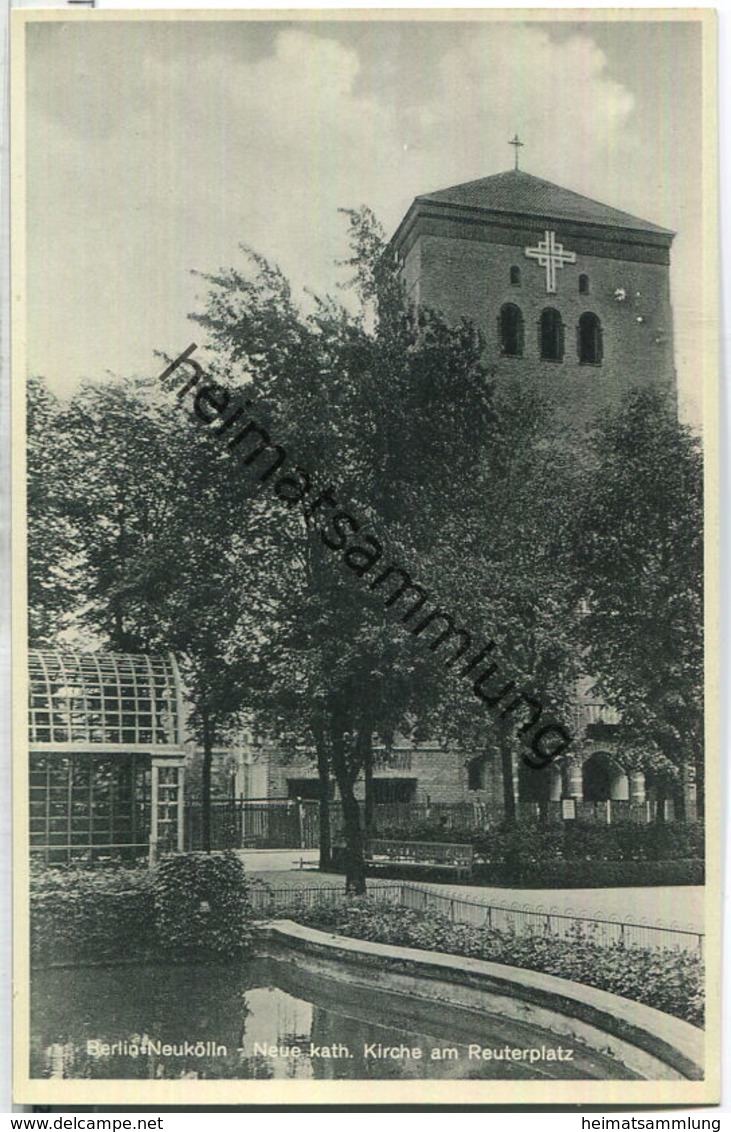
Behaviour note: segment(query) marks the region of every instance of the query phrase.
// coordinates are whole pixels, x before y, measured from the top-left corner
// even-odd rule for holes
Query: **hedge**
[[[704,855],[704,827],[702,823],[667,823],[642,825],[629,822],[617,822],[607,825],[574,821],[550,823],[533,820],[510,825],[504,823],[479,832],[470,826],[446,828],[434,822],[406,827],[381,822],[374,836],[407,841],[433,841],[472,844],[477,854],[492,863],[500,862],[558,860],[629,861],[703,860]]]
[[[679,823],[647,825],[620,823],[606,826],[571,821],[555,824],[532,821],[509,825],[503,824],[485,831],[453,827],[446,829],[431,823],[408,829],[391,826],[377,831],[380,836],[406,841],[433,841],[472,844],[475,854],[475,868],[472,877],[462,882],[530,888],[563,888],[698,885],[704,885],[704,825]],[[406,866],[379,867],[378,875],[398,877],[411,875]],[[444,880],[444,871],[419,869],[421,880]],[[335,851],[334,866],[343,868]]]
[[[36,961],[112,960],[125,956],[143,956],[154,944],[154,912],[152,902],[152,875],[146,870],[112,868],[90,871],[71,867],[34,870],[31,875],[30,896],[30,928],[31,958]]]
[[[30,903],[31,955],[34,962],[76,962],[155,959],[161,957],[215,961],[248,953],[252,946],[252,915],[244,866],[234,853],[182,854],[165,859],[155,870],[109,869],[89,871],[75,868],[37,869],[31,875]]]
[[[626,948],[620,944],[599,945],[577,928],[568,939],[545,933],[520,935],[511,932],[457,923],[431,912],[427,914],[367,898],[352,898],[341,906],[323,902],[290,914],[301,923],[369,941],[467,956],[534,970],[568,979],[630,998],[699,1026],[703,1025],[703,997],[704,971],[702,957],[696,952],[654,948]]]
[[[689,885],[702,886],[705,882],[705,869],[703,860],[633,861],[561,860],[497,862],[484,863],[477,857],[470,877],[462,874],[460,878],[447,874],[444,869],[414,868],[405,863],[384,864],[367,870],[370,875],[395,879],[408,879],[466,885],[480,884],[489,887],[537,889],[557,889],[684,886]],[[334,872],[345,872],[345,859],[342,850],[335,848],[332,861]]]
[[[568,889],[572,888],[641,887],[690,885],[702,886],[705,882],[704,862],[699,860],[637,861],[601,861],[580,859],[573,860],[503,863],[497,865],[477,864],[473,872],[472,882],[526,888]]]

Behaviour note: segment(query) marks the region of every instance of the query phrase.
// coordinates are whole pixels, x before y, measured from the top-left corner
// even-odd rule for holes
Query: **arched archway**
[[[534,768],[525,764],[521,760],[518,772],[518,801],[523,802],[531,802],[544,803],[550,800],[551,796],[550,788],[551,784],[551,778],[548,767]]]
[[[625,801],[629,799],[629,783],[626,773],[611,755],[606,752],[598,751],[585,760],[582,769],[583,795],[584,801],[597,802],[610,800]]]
[[[487,757],[484,753],[473,758],[466,763],[467,775],[467,788],[471,791],[485,790],[486,778]]]

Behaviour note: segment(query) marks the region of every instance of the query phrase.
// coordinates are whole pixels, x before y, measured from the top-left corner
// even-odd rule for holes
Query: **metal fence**
[[[397,829],[402,833],[411,833],[425,826],[439,827],[446,832],[455,829],[478,833],[483,832],[500,816],[486,804],[475,802],[453,803],[431,802],[382,802],[374,805],[374,831],[383,836],[389,836],[389,829]],[[331,806],[331,825],[335,836],[342,831],[342,811],[340,805]]]
[[[317,848],[319,841],[319,802],[311,799],[274,799],[253,801],[228,799],[213,802],[211,809],[211,842],[214,849],[241,848],[276,848],[301,849]],[[374,806],[372,835],[382,837],[419,838],[425,827],[442,831],[440,840],[461,839],[485,832],[502,817],[490,806],[475,801],[462,803],[417,802],[382,802]],[[564,802],[517,802],[518,823],[537,821],[560,824],[571,816],[582,822],[595,824],[652,823],[657,815],[656,803],[633,804],[628,801],[594,802],[573,802],[564,813]],[[199,802],[186,805],[185,845],[190,851],[202,848],[202,809]],[[343,834],[343,810],[338,802],[330,804],[331,837],[334,841]]]
[[[626,921],[611,918],[583,916],[553,908],[530,908],[517,902],[501,905],[455,896],[451,893],[411,884],[402,884],[402,905],[416,910],[436,912],[455,921],[517,934],[546,935],[569,940],[585,939],[606,946],[617,944],[627,947],[640,948],[653,947],[703,951],[704,934],[684,928]]]
[[[327,885],[309,886],[274,886],[251,884],[249,895],[254,910],[257,914],[270,915],[324,904],[333,905],[342,905],[348,898],[344,886]],[[379,885],[368,890],[369,897],[394,904],[402,904],[402,885],[398,883]]]
[[[317,802],[288,800],[260,802],[230,801],[214,802],[211,807],[211,846],[216,849],[308,849],[317,848],[319,841],[319,818]],[[203,832],[202,809],[198,803],[186,806],[185,839],[186,849],[195,851],[203,848]]]
[[[410,883],[379,883],[368,886],[369,898],[422,912],[430,912],[445,916],[453,921],[523,936],[548,936],[570,941],[584,940],[604,946],[618,945],[628,948],[654,948],[703,952],[704,934],[683,928],[576,915],[554,909],[530,908],[516,902],[501,905],[475,899],[466,899],[449,893]],[[250,895],[257,914],[272,915],[326,903],[335,905],[344,903],[348,899],[344,886],[254,886]]]

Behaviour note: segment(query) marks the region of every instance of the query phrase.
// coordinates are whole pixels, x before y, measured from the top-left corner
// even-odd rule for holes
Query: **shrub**
[[[377,831],[374,836],[382,838],[406,841],[436,842],[469,844],[484,836],[483,831],[476,831],[474,825],[458,823],[446,826],[437,821],[431,820],[405,826],[393,821],[389,821],[379,817]]]
[[[193,853],[173,855],[163,860],[153,873],[153,893],[157,936],[161,947],[171,954],[213,961],[223,958],[240,956],[252,950],[252,915],[244,867],[239,858],[232,852],[204,854]]]
[[[143,955],[154,943],[154,918],[151,900],[151,879],[148,871],[110,868],[94,871],[70,867],[32,870],[30,890],[30,938],[32,959],[37,962],[113,959],[122,956]]]
[[[36,869],[32,872],[30,911],[32,960],[37,963],[154,958],[160,951],[179,958],[217,959],[238,956],[252,949],[252,916],[243,864],[234,854],[186,854],[166,858],[154,871],[107,868],[93,871],[75,868]]]
[[[424,913],[368,898],[352,898],[343,905],[322,903],[300,911],[296,917],[300,922],[364,940],[462,955],[530,969],[566,978],[630,998],[697,1025],[703,1024],[703,961],[698,953],[658,948],[625,948],[622,944],[601,945],[578,924],[568,939],[545,933],[517,935],[513,932],[452,922],[444,916]]]

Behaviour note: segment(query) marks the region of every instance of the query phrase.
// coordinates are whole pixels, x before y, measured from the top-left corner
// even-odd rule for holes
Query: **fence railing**
[[[317,848],[319,841],[319,802],[311,799],[278,799],[262,800],[229,799],[214,802],[211,808],[211,840],[214,848]],[[373,835],[381,838],[418,839],[423,836],[425,827],[440,829],[440,840],[462,840],[470,836],[483,834],[502,817],[486,803],[474,801],[462,803],[414,802],[381,802],[374,806]],[[520,823],[539,820],[559,824],[571,817],[591,824],[650,823],[657,818],[657,803],[614,800],[610,802],[570,801],[569,806],[559,801],[517,802],[517,816]],[[190,851],[203,847],[203,817],[200,802],[186,805],[185,844]],[[331,835],[334,840],[343,834],[343,810],[339,803],[331,803],[330,808]]]
[[[309,800],[286,800],[251,802],[241,800],[212,803],[210,816],[212,846],[217,849],[276,848],[308,849],[317,847],[319,835],[318,802]],[[198,804],[190,804],[186,807],[185,844],[189,851],[203,848],[203,820],[202,807]]]
[[[431,911],[446,916],[455,921],[523,934],[545,934],[565,939],[586,938],[605,946],[616,944],[638,948],[655,947],[697,950],[702,953],[704,935],[689,929],[620,920],[611,918],[585,916],[564,912],[556,908],[531,908],[516,902],[500,905],[462,897],[412,884],[403,884],[402,904],[420,911]]]
[[[578,915],[553,908],[531,908],[514,902],[502,905],[476,899],[467,899],[420,885],[404,882],[370,884],[367,892],[370,898],[423,912],[431,912],[445,916],[453,921],[520,935],[545,936],[574,941],[582,939],[604,946],[619,945],[628,948],[654,948],[695,951],[703,955],[704,933],[677,927]],[[264,916],[302,907],[310,908],[320,903],[343,904],[348,898],[344,886],[252,886],[251,898],[255,912]]]
[[[390,837],[389,830],[397,829],[400,833],[412,833],[427,825],[440,827],[445,833],[454,830],[482,833],[499,817],[487,804],[476,802],[454,803],[428,802],[385,802],[374,805],[374,829],[377,836]],[[334,805],[330,808],[332,836],[340,835],[343,827],[342,811],[340,805]]]
[[[311,886],[279,886],[274,887],[251,885],[249,896],[255,913],[269,915],[301,907],[309,908],[320,904],[341,905],[348,899],[344,886],[327,885]],[[403,905],[402,892],[403,885],[399,883],[381,884],[369,890],[369,895],[381,901]]]

